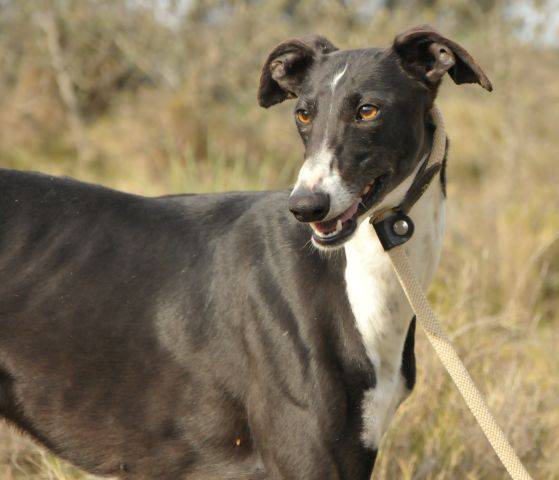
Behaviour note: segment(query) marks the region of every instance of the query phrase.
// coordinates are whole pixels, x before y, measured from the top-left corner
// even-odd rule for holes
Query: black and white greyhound
[[[371,473],[379,444],[397,407],[413,388],[415,375],[413,315],[368,218],[382,209],[399,205],[430,150],[433,128],[430,113],[442,78],[447,71],[456,83],[477,83],[491,91],[489,79],[463,47],[425,26],[397,35],[391,47],[343,51],[321,36],[290,39],[273,50],[264,65],[257,100],[264,108],[296,96],[295,122],[305,145],[305,160],[293,191],[234,193],[144,198],[62,178],[8,170],[0,170],[0,414],[60,456],[89,472],[132,480],[287,479],[321,480],[366,479]],[[434,274],[440,253],[444,219],[444,174],[442,170],[410,212],[417,229],[406,249],[425,287]]]

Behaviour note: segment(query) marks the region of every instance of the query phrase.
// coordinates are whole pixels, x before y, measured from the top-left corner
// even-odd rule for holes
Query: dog
[[[295,122],[305,147],[305,159],[292,191],[184,195],[150,198],[127,194],[65,178],[1,169],[0,175],[0,414],[54,453],[88,472],[130,480],[287,479],[324,480],[367,479],[371,474],[381,439],[399,404],[409,395],[415,383],[414,316],[368,218],[401,202],[430,151],[433,134],[431,112],[441,80],[447,72],[456,84],[476,83],[491,91],[490,81],[466,49],[428,27],[416,27],[397,36],[390,47],[343,51],[317,34],[293,39],[276,46],[263,65],[257,99],[264,108],[296,97]],[[410,212],[417,230],[405,248],[418,275],[426,288],[438,264],[444,228],[445,177],[443,168]]]

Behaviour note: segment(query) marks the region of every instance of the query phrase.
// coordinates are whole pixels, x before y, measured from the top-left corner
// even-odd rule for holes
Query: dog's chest
[[[366,220],[361,223],[354,237],[345,247],[347,264],[345,274],[347,293],[358,330],[361,334],[366,352],[374,367],[377,380],[375,388],[365,393],[363,404],[364,421],[362,438],[366,445],[376,448],[396,408],[407,394],[403,377],[400,372],[404,342],[413,313],[398,280],[388,256],[384,251],[371,225]],[[436,179],[409,214],[416,226],[414,235],[405,247],[417,275],[425,288],[429,285],[437,266],[441,250],[444,227],[444,200],[439,183]]]

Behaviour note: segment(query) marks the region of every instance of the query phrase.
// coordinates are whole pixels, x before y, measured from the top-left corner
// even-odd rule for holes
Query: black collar
[[[441,116],[437,109],[433,109],[432,114],[436,128],[433,138],[433,144],[428,158],[422,164],[415,177],[402,202],[396,207],[370,218],[369,221],[373,226],[384,249],[389,250],[394,247],[406,243],[414,233],[414,225],[408,213],[426,191],[434,178],[441,170],[446,153],[447,141]]]

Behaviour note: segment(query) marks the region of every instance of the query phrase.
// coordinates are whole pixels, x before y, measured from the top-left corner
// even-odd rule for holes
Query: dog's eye
[[[305,125],[310,123],[311,119],[310,113],[307,110],[303,109],[299,109],[295,112],[296,118],[301,124],[305,124]]]
[[[357,112],[357,120],[362,121],[370,121],[374,119],[378,116],[379,112],[379,108],[373,105],[369,104],[364,105],[360,106]]]

